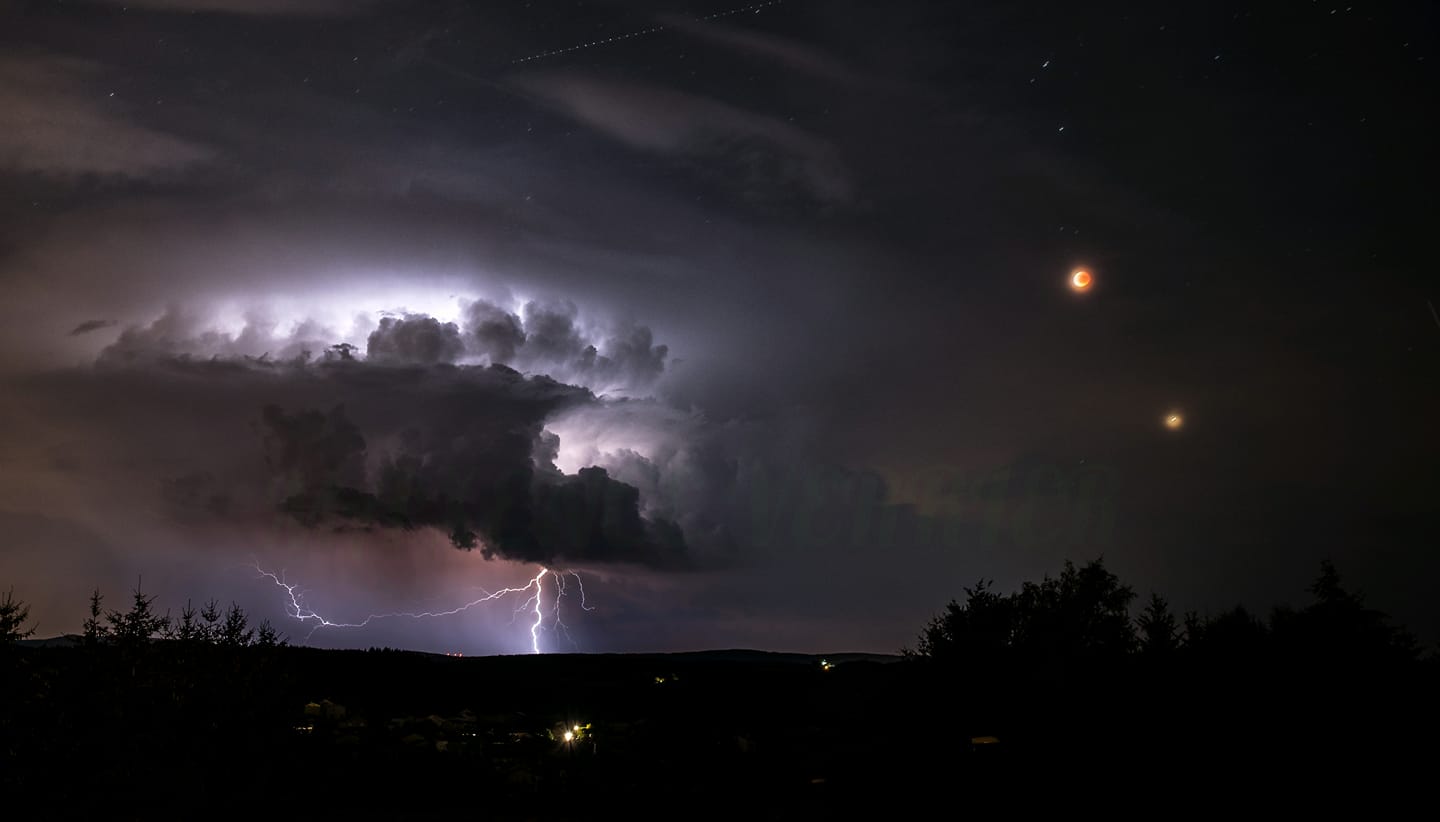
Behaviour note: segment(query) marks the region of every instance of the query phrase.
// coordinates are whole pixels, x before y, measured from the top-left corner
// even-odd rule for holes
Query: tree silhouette
[[[967,600],[963,606],[953,600],[921,633],[915,650],[908,655],[940,660],[994,656],[1007,648],[1031,657],[1052,659],[1127,653],[1135,644],[1135,636],[1127,608],[1135,593],[1105,568],[1100,558],[1078,567],[1067,560],[1060,577],[1045,576],[1040,583],[1026,582],[1019,591],[1003,597],[991,591],[985,580],[966,590]]]
[[[1414,637],[1391,623],[1387,614],[1365,606],[1363,596],[1342,587],[1339,573],[1331,560],[1321,562],[1320,572],[1308,589],[1315,601],[1298,612],[1279,612],[1271,624],[1278,641],[1291,651],[1314,657],[1323,655],[1333,660],[1351,662],[1406,662],[1416,659],[1418,650]]]
[[[1120,584],[1118,578],[1104,567],[1102,559],[1096,559],[1079,568],[1067,560],[1059,578],[1045,576],[1040,583],[1026,582],[1015,596],[1016,618],[1014,640],[1016,646],[1036,655],[1056,658],[1121,654],[1130,651],[1136,640],[1127,608],[1134,596],[1132,588]]]
[[[1317,598],[1317,605],[1326,606],[1357,607],[1360,603],[1359,597],[1343,589],[1340,583],[1339,573],[1331,560],[1326,559],[1321,562],[1320,574],[1307,590]]]
[[[1180,629],[1174,616],[1169,610],[1166,600],[1154,592],[1150,601],[1136,622],[1139,629],[1139,649],[1145,654],[1162,654],[1174,652],[1179,646]]]
[[[11,588],[0,601],[0,645],[11,644],[32,635],[36,631],[33,626],[28,629],[23,628],[24,624],[29,618],[29,606],[22,601],[15,600]]]
[[[1186,612],[1183,618],[1183,627],[1182,634],[1183,646],[1188,648],[1193,647],[1202,641],[1206,620],[1193,610]]]
[[[233,601],[226,613],[218,635],[219,644],[229,647],[245,647],[251,644],[255,632],[249,628],[248,617]]]
[[[1217,653],[1229,656],[1254,656],[1264,649],[1269,639],[1270,633],[1266,623],[1242,606],[1237,606],[1214,617],[1201,620],[1198,624],[1199,630],[1189,644],[1208,653]]]
[[[207,602],[201,610],[199,615],[201,622],[198,628],[198,638],[203,641],[212,644],[219,641],[221,630],[221,613],[216,600],[212,599]]]
[[[90,646],[98,645],[109,636],[109,630],[103,622],[104,612],[102,608],[103,598],[101,591],[97,588],[92,591],[89,600],[89,614],[83,625],[83,643]]]
[[[1302,609],[1276,606],[1267,622],[1240,605],[1210,617],[1189,611],[1178,621],[1165,599],[1155,592],[1133,623],[1127,614],[1134,592],[1096,559],[1080,567],[1067,560],[1060,575],[1022,584],[1020,590],[1005,596],[994,593],[985,579],[965,590],[965,602],[953,600],[921,630],[915,650],[903,649],[905,656],[941,661],[951,665],[985,665],[1007,655],[1015,661],[1067,660],[1118,656],[1135,650],[1146,656],[1168,655],[1183,649],[1202,658],[1257,659],[1282,655],[1294,663],[1304,659],[1306,665],[1346,666],[1351,669],[1409,664],[1419,659],[1420,649],[1413,635],[1392,623],[1387,614],[1366,606],[1362,594],[1345,588],[1333,563],[1325,561],[1308,589],[1315,601]]]
[[[193,606],[190,600],[187,600],[185,607],[182,611],[180,619],[172,626],[171,638],[190,644],[201,642],[205,640],[203,625],[197,620],[198,612]]]
[[[907,655],[926,657],[939,660],[954,660],[996,656],[1009,646],[1013,629],[1013,597],[1002,597],[989,589],[993,582],[981,579],[973,588],[965,588],[966,601],[963,607],[953,599],[941,615],[934,617],[921,634],[915,651],[906,651]]]
[[[142,644],[155,637],[165,634],[170,625],[170,616],[157,613],[154,606],[154,595],[145,595],[137,583],[137,587],[133,592],[132,606],[128,612],[111,611],[105,616],[109,626],[109,636],[122,645],[133,646]]]
[[[255,646],[271,648],[284,646],[288,644],[288,640],[279,634],[267,618],[259,624],[256,633]]]

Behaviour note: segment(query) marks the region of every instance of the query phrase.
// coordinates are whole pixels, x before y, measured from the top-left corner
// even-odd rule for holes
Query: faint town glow
[[[1165,416],[1164,423],[1167,429],[1172,430],[1178,430],[1183,426],[1184,422],[1182,415],[1177,412],[1171,412]]]
[[[1081,268],[1074,271],[1070,278],[1070,284],[1072,289],[1079,292],[1083,292],[1089,290],[1093,283],[1093,278],[1091,273],[1086,269]]]

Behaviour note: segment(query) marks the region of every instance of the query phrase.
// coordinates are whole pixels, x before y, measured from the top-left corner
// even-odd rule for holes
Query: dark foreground
[[[1439,692],[1434,662],[1372,670],[1261,658],[1131,658],[1047,668],[840,657],[826,670],[817,658],[744,652],[674,655],[456,658],[394,651],[325,651],[303,648],[230,648],[156,643],[140,647],[13,647],[4,649],[0,790],[54,810],[85,803],[104,807],[105,817],[148,818],[165,809],[188,817],[335,813],[350,818],[449,818],[456,809],[470,816],[510,818],[712,817],[784,818],[823,810],[854,811],[878,801],[898,811],[935,798],[946,808],[1076,806],[1163,801],[1156,809],[1179,810],[1194,801],[1252,801],[1256,790],[1288,802],[1325,800],[1345,793],[1378,804],[1424,793],[1433,774]]]

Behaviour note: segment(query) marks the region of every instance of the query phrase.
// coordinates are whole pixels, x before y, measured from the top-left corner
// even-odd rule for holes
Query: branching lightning
[[[303,623],[311,623],[311,629],[306,635],[307,642],[321,628],[364,628],[376,620],[396,618],[424,619],[456,615],[477,606],[515,594],[525,593],[529,594],[515,609],[512,625],[522,612],[533,612],[534,620],[530,627],[532,653],[540,654],[540,636],[545,624],[544,582],[547,575],[555,579],[555,594],[551,611],[552,632],[564,635],[571,644],[575,644],[568,627],[562,619],[562,602],[567,596],[566,577],[573,577],[579,590],[580,608],[585,611],[595,610],[586,602],[583,581],[577,572],[570,570],[559,571],[543,567],[525,586],[504,588],[493,592],[482,590],[486,595],[448,610],[438,611],[407,611],[370,614],[358,622],[338,622],[329,620],[306,605],[305,591],[299,584],[286,582],[283,571],[278,573],[264,570],[257,562],[253,566],[257,573],[270,580],[284,591],[288,601],[285,605],[287,615]]]
[[[549,51],[511,61],[512,65],[529,62],[634,38],[666,30],[668,26],[658,25],[652,27],[564,48]],[[781,4],[785,0],[770,0],[697,18],[701,21],[709,21],[747,12],[757,12],[763,8]]]
[[[556,631],[563,633],[572,646],[578,647],[570,634],[569,628],[562,619],[561,608],[562,601],[567,595],[566,577],[570,576],[575,579],[580,593],[580,608],[586,612],[594,609],[586,603],[583,581],[575,571],[568,571],[562,574],[555,574],[556,583],[556,591],[553,610],[553,624]],[[537,603],[537,617],[538,615],[538,601]]]

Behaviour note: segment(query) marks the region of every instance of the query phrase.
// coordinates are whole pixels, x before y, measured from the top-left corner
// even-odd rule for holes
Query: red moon
[[[1072,273],[1070,280],[1071,287],[1077,291],[1085,291],[1089,289],[1094,281],[1089,271],[1085,269],[1078,269]]]

